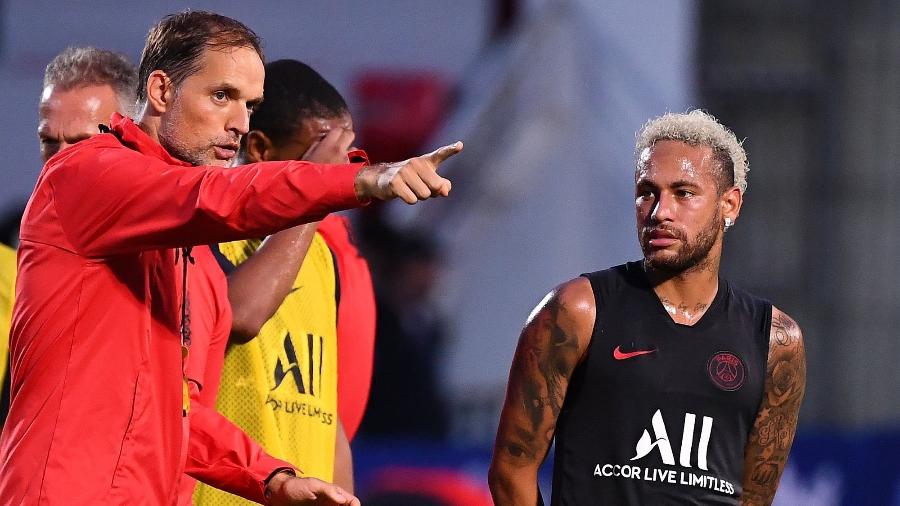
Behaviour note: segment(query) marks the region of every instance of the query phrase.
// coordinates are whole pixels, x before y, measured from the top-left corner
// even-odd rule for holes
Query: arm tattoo
[[[665,297],[661,297],[660,301],[666,311],[675,319],[680,323],[693,323],[703,315],[708,307],[707,303],[700,302],[694,305],[692,310],[684,301],[677,304]],[[684,321],[679,321],[679,318]]]
[[[516,425],[502,442],[502,450],[515,459],[539,460],[543,458],[554,434],[556,422],[561,410],[569,380],[579,358],[578,341],[568,322],[569,316],[564,315],[566,309],[557,296],[549,300],[547,304],[524,329],[519,348],[511,370],[509,397],[518,399],[526,423]]]
[[[783,346],[788,346],[798,339],[800,334],[799,328],[794,320],[784,313],[780,311],[773,311],[771,330],[771,338],[777,344]]]
[[[542,322],[549,337],[547,349],[539,364],[540,371],[548,394],[549,406],[555,419],[559,415],[564,397],[567,384],[578,358],[578,347],[576,338],[568,333],[560,327],[560,316],[561,308],[558,300],[553,300],[548,308],[550,315],[549,319]]]
[[[766,505],[772,503],[779,480],[784,469],[796,429],[799,409],[805,390],[806,363],[801,331],[794,320],[780,311],[773,308],[766,383],[764,397],[746,448],[742,500],[745,505]]]

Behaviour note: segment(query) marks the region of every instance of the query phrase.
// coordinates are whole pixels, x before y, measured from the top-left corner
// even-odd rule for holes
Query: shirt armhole
[[[331,247],[326,245],[331,255],[333,265],[333,269],[335,278],[335,287],[334,291],[335,297],[335,304],[336,312],[335,310],[336,319],[340,308],[341,296],[341,287],[339,267],[336,255],[335,254]]]
[[[235,270],[235,265],[221,252],[219,248],[219,244],[213,244],[209,246],[211,251],[212,251],[213,255],[222,271],[227,275]]]

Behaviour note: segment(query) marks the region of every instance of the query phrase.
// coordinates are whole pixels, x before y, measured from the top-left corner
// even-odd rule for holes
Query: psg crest
[[[734,391],[740,388],[744,384],[746,377],[746,370],[743,361],[733,353],[725,351],[721,351],[714,354],[710,359],[708,363],[708,374],[713,383],[719,388],[726,391]]]

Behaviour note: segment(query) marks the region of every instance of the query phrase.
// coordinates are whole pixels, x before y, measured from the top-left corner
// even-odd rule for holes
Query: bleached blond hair
[[[747,174],[749,170],[746,152],[733,132],[720,123],[717,119],[708,113],[696,108],[686,113],[668,113],[648,121],[638,133],[635,148],[635,154],[639,169],[642,164],[645,150],[652,147],[658,140],[672,140],[681,141],[694,146],[699,145],[709,146],[713,151],[719,164],[719,168],[724,174],[733,173],[733,185],[738,187],[743,194],[747,188]]]

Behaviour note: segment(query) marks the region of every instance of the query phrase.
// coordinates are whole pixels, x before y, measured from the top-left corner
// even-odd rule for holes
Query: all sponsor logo
[[[332,425],[336,414],[321,407],[322,374],[324,338],[308,333],[305,340],[299,340],[300,352],[306,344],[306,354],[298,359],[297,349],[290,333],[287,331],[283,343],[283,354],[276,359],[272,378],[273,383],[265,403],[275,412],[281,412],[291,415],[302,415],[317,419],[323,424]],[[289,386],[292,380],[297,393]],[[301,358],[306,358],[305,363]],[[296,394],[302,394],[299,398]]]
[[[662,463],[670,468],[613,463],[596,464],[593,471],[594,477],[621,479],[634,479],[653,482],[664,482],[708,489],[725,494],[733,495],[735,491],[733,484],[709,473],[695,472],[695,468],[701,471],[709,471],[708,455],[709,446],[715,420],[707,416],[698,416],[693,413],[684,413],[677,463],[669,433],[661,410],[657,409],[651,418],[649,428],[645,428],[635,445],[635,454],[629,461],[634,462],[644,459],[653,452],[658,452]],[[696,461],[691,459],[696,447]],[[696,432],[699,424],[699,436]]]
[[[284,356],[277,359],[274,370],[274,385],[271,391],[278,389],[289,375],[293,378],[298,393],[316,396],[316,383],[321,390],[322,363],[323,337],[319,337],[319,354],[318,367],[316,367],[314,348],[314,334],[307,334],[307,369],[308,383],[304,381],[301,365],[297,358],[296,350],[290,333],[287,332],[284,339]],[[283,362],[282,358],[288,359]]]
[[[663,463],[669,465],[675,465],[674,455],[663,418],[660,410],[656,410],[651,421],[651,427],[653,431],[653,437],[646,428],[636,445],[636,455],[629,460],[633,461],[643,458],[655,449],[659,450]],[[694,441],[696,415],[692,413],[685,413],[679,457],[679,463],[682,467],[691,468],[691,453]],[[707,454],[713,423],[712,417],[703,416],[701,433],[699,440],[697,456],[697,466],[703,470],[708,470]]]

